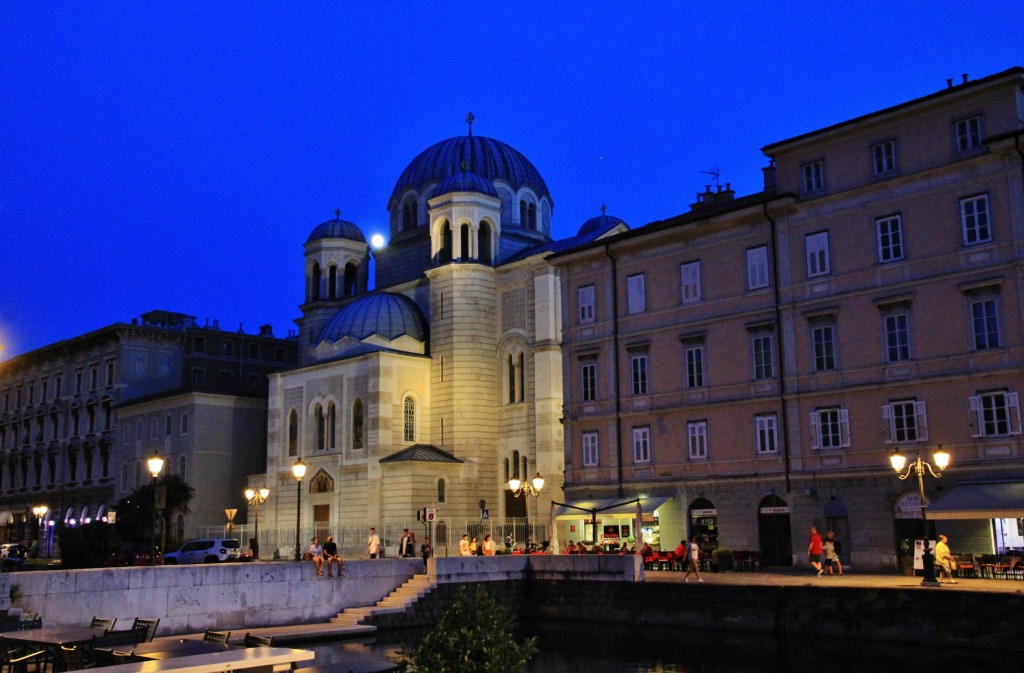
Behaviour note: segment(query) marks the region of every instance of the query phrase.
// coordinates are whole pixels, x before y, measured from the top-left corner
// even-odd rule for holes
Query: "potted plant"
[[[712,568],[714,572],[730,571],[734,571],[734,564],[733,553],[729,548],[723,547],[716,547],[712,552]]]

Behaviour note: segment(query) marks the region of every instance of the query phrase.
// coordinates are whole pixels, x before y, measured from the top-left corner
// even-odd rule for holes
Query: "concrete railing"
[[[41,614],[45,625],[88,625],[94,615],[118,619],[118,625],[129,625],[135,617],[160,618],[159,635],[199,632],[209,629],[238,629],[326,621],[347,607],[372,605],[423,569],[419,559],[390,559],[377,561],[367,560],[345,562],[345,578],[317,577],[311,563],[283,562],[42,571],[2,574],[0,586],[4,600],[14,586],[13,606]]]
[[[95,614],[128,625],[135,617],[160,618],[159,635],[199,632],[208,629],[240,629],[326,621],[348,607],[371,606],[424,569],[421,559],[390,559],[345,561],[345,578],[317,577],[311,563],[283,562],[42,571],[0,574],[0,607],[18,607],[27,612],[39,612],[46,625],[86,625]],[[509,581],[531,578],[548,580],[635,581],[641,578],[642,564],[639,556],[502,555],[494,557],[430,558],[428,572],[440,584]],[[12,585],[16,599],[9,601]]]

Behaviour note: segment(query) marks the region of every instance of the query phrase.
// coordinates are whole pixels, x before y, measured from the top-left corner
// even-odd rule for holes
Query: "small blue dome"
[[[350,240],[362,243],[366,243],[365,237],[357,225],[351,222],[337,218],[329,220],[315,227],[307,239],[307,243],[315,240],[331,238],[338,238]]]
[[[604,214],[588,219],[580,228],[577,235],[582,236],[606,231],[619,225],[626,225],[628,227],[624,221],[616,217]]]
[[[481,193],[498,198],[498,194],[492,183],[483,178],[475,173],[467,171],[463,171],[445,178],[437,187],[434,191],[434,195],[437,196],[454,192],[474,192]]]
[[[398,199],[409,187],[422,191],[428,184],[461,173],[463,161],[470,171],[490,182],[501,180],[507,183],[515,190],[525,186],[534,190],[539,198],[546,197],[551,200],[546,184],[537,170],[527,158],[510,146],[497,140],[480,136],[459,136],[439,142],[420,153],[405,169],[400,176],[393,191],[392,199]]]
[[[326,325],[318,338],[318,342],[334,343],[346,337],[361,341],[371,336],[378,335],[390,340],[406,335],[423,342],[427,333],[426,322],[418,306],[406,296],[392,293],[381,292],[358,298],[341,309]]]

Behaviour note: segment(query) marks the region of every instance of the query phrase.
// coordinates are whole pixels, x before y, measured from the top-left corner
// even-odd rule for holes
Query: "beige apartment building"
[[[688,213],[549,256],[561,275],[563,314],[565,493],[568,504],[595,509],[638,497],[644,504],[644,537],[669,549],[691,534],[705,547],[747,551],[767,565],[805,564],[809,527],[834,531],[843,544],[843,561],[859,568],[893,569],[921,529],[917,478],[899,479],[888,461],[893,450],[928,461],[940,444],[952,457],[940,479],[924,474],[931,527],[950,536],[954,552],[988,553],[1023,545],[1024,481],[1019,394],[1024,385],[1024,320],[1022,312],[1024,233],[1024,69],[1015,68],[981,80],[957,82],[931,95],[766,146],[765,191],[737,198],[728,186],[700,193]],[[592,516],[570,507],[558,510],[558,538],[591,537]],[[598,514],[597,535],[613,534],[622,520]]]
[[[270,373],[296,364],[296,340],[275,338],[269,325],[254,334],[223,330],[216,321],[200,324],[193,315],[159,310],[27,352],[0,363],[0,542],[38,540],[45,555],[56,548],[55,524],[73,525],[96,520],[109,521],[118,501],[151,479],[145,461],[155,452],[165,458],[164,474],[178,474],[198,491],[190,514],[177,517],[166,541],[179,541],[200,526],[222,525],[225,507],[238,507],[247,474],[263,464],[265,453],[266,392]],[[43,517],[33,516],[34,507],[46,507]]]

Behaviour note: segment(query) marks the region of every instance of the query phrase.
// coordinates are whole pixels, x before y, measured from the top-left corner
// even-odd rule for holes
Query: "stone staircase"
[[[416,575],[372,606],[358,607],[349,608],[339,613],[331,619],[329,623],[352,626],[371,624],[373,615],[382,614],[402,613],[418,600],[436,587],[437,583],[426,574]]]

